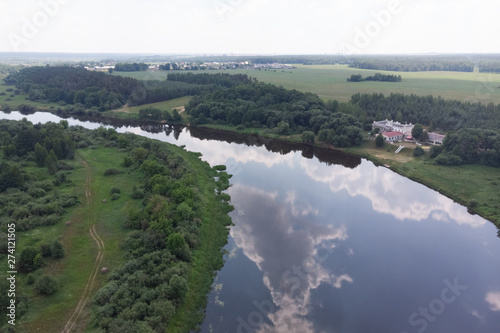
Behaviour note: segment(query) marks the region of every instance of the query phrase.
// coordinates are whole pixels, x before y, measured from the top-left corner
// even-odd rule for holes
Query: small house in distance
[[[405,134],[401,132],[395,131],[392,131],[388,132],[383,132],[382,134],[386,142],[396,142],[401,141],[405,138]]]
[[[443,141],[445,137],[445,135],[438,134],[436,133],[428,133],[429,138],[428,141],[430,144],[437,145],[442,145]]]

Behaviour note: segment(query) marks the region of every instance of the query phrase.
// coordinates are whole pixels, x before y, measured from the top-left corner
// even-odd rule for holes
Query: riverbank
[[[44,167],[39,166],[25,155],[9,158],[0,149],[0,161],[19,169],[26,176],[24,184],[29,190],[11,188],[2,194],[2,203],[9,203],[10,209],[0,212],[3,221],[16,221],[17,255],[30,248],[40,252],[46,244],[57,240],[64,250],[64,255],[56,260],[49,257],[39,260],[33,270],[20,269],[17,286],[21,301],[17,326],[20,332],[66,332],[99,331],[118,317],[102,311],[99,295],[109,291],[108,285],[120,277],[123,286],[126,280],[135,278],[123,273],[125,263],[168,259],[164,264],[169,272],[185,283],[185,288],[174,291],[174,282],[165,277],[152,280],[143,286],[140,296],[146,290],[151,298],[158,296],[159,289],[168,290],[169,301],[151,299],[152,303],[170,304],[162,314],[169,319],[157,324],[168,328],[168,332],[186,332],[194,330],[202,323],[208,295],[215,274],[223,265],[223,248],[227,241],[231,220],[227,213],[232,210],[229,196],[222,192],[229,187],[229,176],[224,171],[225,167],[212,168],[208,163],[201,160],[201,155],[171,144],[129,134],[119,134],[111,128],[91,130],[68,126],[54,124],[40,125],[49,128],[59,126],[63,134],[57,136],[73,139],[75,158],[58,161],[64,168],[54,176]],[[60,200],[67,209],[51,208],[63,214],[49,225],[37,215],[56,205]],[[47,295],[37,292],[37,283],[41,276],[49,276],[57,287]],[[178,254],[166,240],[172,234],[181,235],[185,257]],[[8,133],[20,134],[13,130],[22,122],[4,121],[12,130]],[[149,242],[143,247],[133,241],[138,234]],[[117,292],[114,297],[121,306],[129,300]],[[153,180],[165,183],[169,186],[149,188]],[[135,213],[142,218],[137,226],[131,222]],[[157,220],[152,216],[160,208],[163,219]],[[141,316],[134,318],[134,325],[144,320]],[[73,207],[66,204],[68,198],[74,201]],[[156,236],[160,242],[148,244]],[[23,211],[24,218],[19,218],[17,211]],[[135,247],[133,254],[129,249],[131,242]],[[51,206],[43,206],[52,197]],[[31,207],[38,204],[36,215]],[[6,270],[7,257],[1,266]],[[31,127],[32,132],[45,130]],[[23,196],[22,202],[15,196]],[[15,135],[11,140],[18,142]]]
[[[361,146],[344,149],[321,143],[303,144],[299,134],[285,136],[274,133],[267,129],[257,128],[240,128],[224,125],[204,125],[196,127],[189,126],[187,114],[182,113],[184,125],[194,128],[204,128],[225,133],[235,133],[252,137],[265,138],[295,145],[295,149],[310,147],[315,147],[326,150],[342,151],[371,161],[380,166],[387,165],[395,172],[435,190],[448,197],[460,204],[467,207],[470,212],[477,214],[489,220],[500,228],[500,169],[481,165],[442,166],[437,165],[426,155],[419,157],[413,157],[411,149],[405,149],[399,154],[394,153],[397,147],[389,145],[389,152],[387,146],[378,149],[372,141],[365,141]],[[161,126],[166,124],[162,121],[145,121],[134,119],[128,114],[114,111],[101,114],[97,117],[88,115],[62,114],[53,109],[39,107],[40,111],[49,112],[62,117],[74,117],[82,120],[97,121],[107,124],[129,126],[137,125],[142,126]]]
[[[270,133],[269,130],[246,128],[241,130],[225,125],[204,125],[200,127],[223,132],[230,132],[252,136],[257,136],[294,144],[300,144],[304,147],[313,147],[349,153],[371,161],[379,166],[387,166],[395,172],[401,175],[435,190],[467,208],[470,213],[477,214],[500,227],[500,169],[482,165],[441,166],[436,164],[426,155],[418,157],[413,156],[413,149],[405,148],[398,154],[394,154],[398,146],[387,144],[381,148],[376,147],[375,142],[370,140],[365,140],[360,146],[347,148],[337,148],[323,143],[303,144],[299,134],[287,136]]]

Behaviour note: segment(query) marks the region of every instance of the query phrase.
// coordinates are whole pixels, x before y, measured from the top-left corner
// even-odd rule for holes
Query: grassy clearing
[[[4,85],[4,80],[0,80],[0,110],[3,110],[6,105],[10,106],[11,110],[16,110],[19,105],[22,104],[30,105],[34,107],[38,110],[44,110],[46,111],[51,110],[55,110],[59,105],[55,103],[43,103],[30,101],[26,99],[27,95],[23,92],[18,94],[15,94],[16,89],[15,86],[10,86]]]
[[[63,223],[48,227],[38,227],[27,232],[18,233],[17,257],[27,245],[37,247],[46,240],[59,239],[63,245],[66,253],[65,257],[57,261],[49,261],[47,266],[34,274],[42,273],[54,276],[59,284],[59,290],[51,296],[37,296],[32,286],[26,285],[26,274],[18,274],[18,287],[32,298],[29,311],[18,325],[18,332],[60,332],[75,309],[86,284],[97,254],[97,245],[90,235],[89,230],[92,220],[95,219],[97,232],[106,245],[102,266],[112,269],[120,264],[122,260],[119,245],[126,235],[126,230],[122,228],[124,213],[128,207],[140,207],[140,200],[131,200],[130,195],[133,185],[138,184],[143,175],[138,172],[129,173],[128,169],[122,168],[119,164],[125,154],[111,148],[77,150],[79,154],[90,164],[91,190],[95,211],[86,203],[85,192],[85,185],[87,169],[77,158],[72,163],[74,167],[71,177],[74,186],[64,189],[77,195],[81,203],[66,214],[63,221],[71,221],[71,226],[67,226]],[[90,320],[89,308],[85,307],[75,330],[83,330]],[[117,184],[122,190],[120,200],[110,201],[110,188]],[[124,172],[118,175],[103,177],[104,170],[112,167]],[[93,289],[94,293],[102,284],[107,276],[98,274]],[[102,203],[103,198],[107,198],[107,203]]]
[[[434,164],[433,160],[425,156],[419,157],[413,157],[413,147],[405,148],[398,154],[393,154],[399,144],[386,145],[382,148],[376,148],[374,141],[368,141],[361,146],[347,149],[348,152],[367,158],[379,164],[389,165],[391,169],[402,175],[438,191],[444,195],[463,205],[468,207],[471,212],[476,213],[491,221],[500,227],[500,169],[481,165],[442,166]],[[471,200],[477,200],[477,207],[471,207]]]
[[[145,108],[149,107],[153,107],[162,110],[166,110],[170,112],[175,108],[179,112],[184,110],[184,106],[188,103],[192,96],[185,96],[183,97],[177,98],[165,101],[154,103],[141,105],[132,107],[126,106],[118,109],[107,111],[102,113],[102,116],[122,119],[139,120],[139,110]]]

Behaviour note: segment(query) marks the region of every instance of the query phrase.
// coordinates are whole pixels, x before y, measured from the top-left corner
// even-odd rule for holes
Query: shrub
[[[469,202],[469,207],[474,208],[478,206],[478,201],[475,199],[471,199]]]
[[[116,193],[113,193],[111,197],[111,200],[118,200],[120,198],[120,194]]]
[[[64,257],[65,252],[63,247],[61,243],[57,240],[55,240],[51,245],[51,251],[52,257],[58,259]]]
[[[304,131],[301,135],[301,139],[303,143],[314,143],[314,132],[310,131]]]
[[[36,187],[32,187],[28,189],[28,194],[34,198],[37,198],[45,196],[46,192],[43,188]]]
[[[144,193],[143,191],[138,189],[137,186],[134,185],[131,197],[134,199],[140,199],[144,198]]]
[[[28,285],[32,285],[35,281],[35,278],[33,274],[31,273],[27,275],[27,283]]]
[[[35,284],[35,290],[39,293],[43,295],[49,295],[54,293],[57,289],[57,282],[51,277],[47,275],[44,275],[37,280]]]
[[[52,255],[51,246],[49,244],[45,243],[40,245],[40,252],[43,257],[48,257]]]
[[[21,253],[19,263],[19,267],[20,271],[25,272],[29,272],[33,271],[39,267],[35,266],[34,260],[38,252],[37,250],[31,247],[26,247]]]
[[[168,291],[169,298],[182,302],[187,292],[188,288],[186,280],[182,277],[177,275],[173,275],[170,279],[167,293]]]
[[[116,175],[120,173],[120,171],[115,168],[109,168],[105,170],[104,175],[105,176],[107,176]]]
[[[114,185],[111,189],[111,194],[120,193],[121,193],[121,189],[118,186]]]
[[[125,156],[123,160],[123,166],[128,167],[132,166],[133,164],[134,163],[132,158],[128,156]]]
[[[447,153],[443,153],[434,159],[437,164],[452,166],[454,165],[458,165],[462,164],[462,160],[459,156],[452,154]]]
[[[414,150],[413,152],[413,156],[418,157],[424,155],[425,152],[424,151],[422,147],[421,146],[417,146]]]

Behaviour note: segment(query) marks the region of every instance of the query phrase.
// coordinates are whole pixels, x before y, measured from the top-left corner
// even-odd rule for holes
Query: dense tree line
[[[117,63],[115,66],[114,70],[124,72],[143,71],[144,71],[148,70],[149,66],[148,64],[142,63]]]
[[[357,107],[355,115],[360,117],[365,118],[367,123],[377,120],[390,119],[412,123],[419,123],[430,128],[430,130],[439,130],[444,132],[451,131],[456,131],[463,128],[475,128],[497,130],[500,128],[500,105],[495,105],[492,103],[486,105],[478,103],[466,103],[454,100],[446,100],[440,97],[396,94],[391,94],[387,96],[375,93],[371,94],[363,94],[357,93],[351,97],[350,102]]]
[[[405,57],[401,56],[394,57],[390,56],[385,56],[381,57],[363,57],[353,60],[348,67],[363,69],[395,71],[409,72],[420,71],[448,71],[473,72],[474,68],[474,62],[465,57],[455,56],[409,56]]]
[[[44,102],[54,102],[64,105],[75,105],[65,108],[67,112],[81,113],[86,109],[94,109],[99,112],[117,108],[125,104],[132,106],[158,102],[201,92],[201,87],[180,82],[156,81],[141,81],[131,78],[106,74],[101,72],[89,71],[82,68],[59,66],[47,66],[45,67],[30,67],[8,76],[5,80],[6,84],[15,86],[28,94],[28,100]]]
[[[346,79],[348,82],[352,82],[373,81],[394,82],[399,82],[403,81],[401,75],[386,75],[379,73],[377,73],[373,76],[369,76],[365,78],[360,74],[355,74],[351,75],[351,77]]]
[[[495,167],[500,167],[500,133],[497,131],[478,129],[465,128],[455,132],[448,133],[443,142],[443,146],[433,147],[431,153],[431,157],[435,159],[436,163],[446,165],[473,164],[478,163]]]
[[[203,193],[194,171],[186,161],[162,143],[129,134],[123,134],[114,139],[128,154],[123,161],[123,165],[142,171],[146,177],[139,189],[135,188],[136,198],[143,200],[143,208],[129,210],[124,226],[132,230],[121,247],[125,253],[125,262],[110,274],[108,281],[96,294],[93,299],[95,324],[100,328],[109,332],[164,332],[177,309],[184,301],[188,288],[189,271],[188,264],[192,258],[192,250],[197,248],[200,243],[199,228],[204,222],[202,217],[206,198],[202,198]],[[216,196],[220,198],[220,206],[225,214],[232,209],[227,202],[229,197],[221,192],[229,186],[229,177],[225,172],[212,170],[219,178]],[[230,224],[230,218],[223,219],[212,223]],[[217,266],[211,267],[212,271],[219,269],[222,263],[219,258]],[[101,129],[101,135],[109,136],[109,130]]]
[[[5,80],[6,84],[15,86],[28,94],[28,99],[35,101],[56,102],[62,102],[65,104],[82,104],[85,108],[98,107],[101,111],[116,108],[124,104],[133,92],[139,90],[141,83],[137,80],[130,78],[109,75],[101,72],[89,71],[83,68],[77,68],[61,66],[47,66],[45,67],[32,67],[23,69],[17,73],[9,75]]]
[[[363,126],[354,116],[338,111],[346,111],[350,108],[333,101],[326,106],[317,95],[310,93],[304,93],[258,82],[251,82],[239,84],[228,88],[220,88],[194,97],[186,107],[186,111],[190,116],[192,125],[211,123],[257,128],[266,128],[282,135],[301,134],[305,131],[311,131],[315,134],[321,133],[320,140],[337,146],[345,147],[361,143],[361,133]]]
[[[500,73],[500,60],[496,59],[497,60],[489,59],[485,59],[480,62],[479,66],[479,70],[480,72],[493,73]]]

